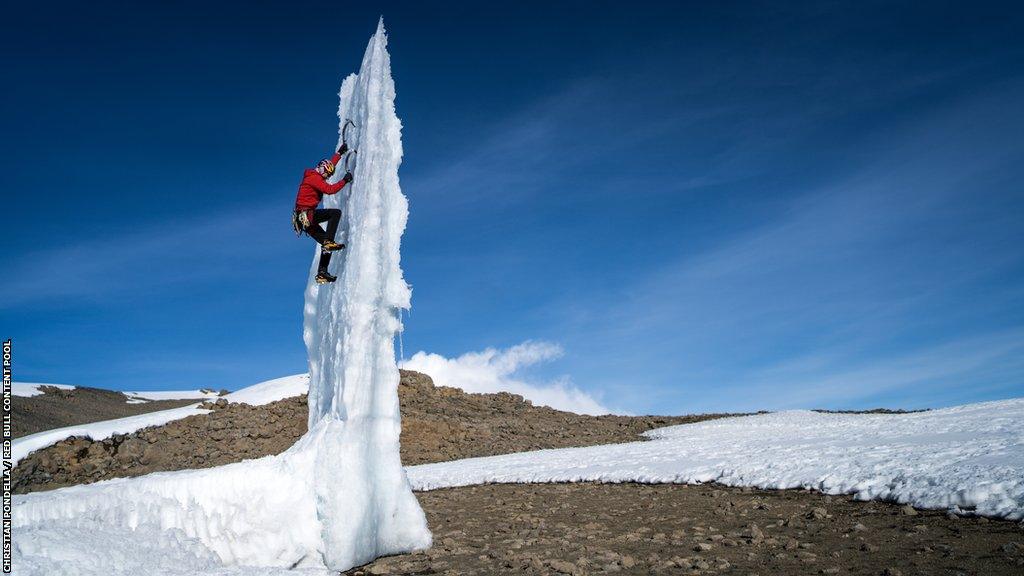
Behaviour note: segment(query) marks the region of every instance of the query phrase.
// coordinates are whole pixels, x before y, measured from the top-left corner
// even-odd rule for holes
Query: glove
[[[337,153],[341,155],[345,154],[348,150],[348,144],[343,142],[340,146],[337,151]]]
[[[342,179],[345,182],[350,183],[353,181],[354,177],[352,173],[353,172],[346,172]]]

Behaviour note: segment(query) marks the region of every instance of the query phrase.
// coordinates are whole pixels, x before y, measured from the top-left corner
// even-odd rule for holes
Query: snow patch
[[[287,398],[295,397],[307,393],[309,384],[309,374],[299,374],[270,380],[244,388],[223,397],[232,403],[244,403],[254,406],[264,405]]]
[[[422,490],[490,483],[569,482],[717,483],[773,489],[808,488],[831,494],[853,494],[858,498],[888,500],[924,508],[943,508],[1017,520],[1024,519],[1024,398],[901,415],[850,415],[795,411],[723,419],[658,429],[645,433],[652,441],[580,448],[548,450],[417,466],[407,469],[414,488]]]
[[[12,395],[16,396],[27,397],[42,395],[44,392],[40,388],[45,386],[68,390],[72,390],[76,386],[62,384],[28,383],[14,382],[12,385]]]
[[[128,403],[138,403],[148,401],[164,400],[207,399],[216,399],[220,397],[217,391],[203,390],[171,390],[169,391],[146,391],[136,392],[126,391],[122,393],[129,398]]]

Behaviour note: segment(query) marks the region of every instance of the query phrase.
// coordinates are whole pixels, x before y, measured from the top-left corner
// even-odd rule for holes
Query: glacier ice
[[[344,570],[381,556],[430,546],[431,538],[424,515],[413,495],[399,458],[398,370],[394,356],[394,336],[400,328],[399,311],[409,306],[411,293],[399,267],[399,245],[407,216],[407,201],[400,191],[397,172],[402,155],[400,123],[396,115],[386,35],[382,22],[368,44],[359,74],[348,77],[341,86],[339,115],[354,120],[360,129],[351,144],[359,148],[355,182],[349,194],[332,197],[327,206],[343,208],[342,229],[349,245],[336,261],[341,270],[337,284],[320,287],[311,282],[305,298],[304,336],[310,358],[309,431],[293,447],[279,455],[208,469],[155,474],[15,497],[14,506],[15,558],[19,574],[47,574],[56,549],[42,554],[37,544],[67,527],[125,535],[166,534],[157,540],[146,536],[147,555],[196,569],[212,565],[253,567],[252,574],[280,568]],[[134,574],[147,559],[127,555],[118,563],[82,568],[81,573]],[[148,549],[165,544],[164,555]]]
[[[306,295],[304,337],[309,356],[309,435],[318,442],[314,485],[323,532],[325,560],[329,567],[358,565],[383,554],[429,546],[430,538],[424,515],[410,487],[399,458],[400,417],[397,390],[399,376],[393,343],[400,326],[399,311],[410,307],[411,290],[403,279],[400,263],[400,240],[406,225],[409,205],[399,186],[398,168],[402,158],[401,125],[394,108],[395,90],[382,22],[365,54],[359,74],[347,77],[340,88],[339,134],[348,119],[357,125],[348,145],[358,150],[351,193],[326,196],[325,207],[342,209],[341,231],[348,247],[337,254],[338,278],[335,284],[319,285],[312,281],[317,272],[318,254],[314,253]],[[342,178],[340,169],[333,178]]]

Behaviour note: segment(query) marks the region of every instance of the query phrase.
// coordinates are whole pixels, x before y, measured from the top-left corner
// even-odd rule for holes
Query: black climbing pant
[[[341,216],[341,209],[317,209],[310,214],[312,217],[308,226],[304,227],[304,231],[318,243],[322,245],[329,240],[334,241]],[[318,267],[318,272],[327,272],[332,253],[323,251],[322,250]],[[326,231],[319,225],[323,222],[327,222],[327,227]]]

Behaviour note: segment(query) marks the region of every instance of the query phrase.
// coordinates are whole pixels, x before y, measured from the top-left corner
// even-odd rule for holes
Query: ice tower
[[[83,557],[91,557],[90,534],[116,535],[116,541],[144,546],[111,559],[123,574],[151,573],[158,564],[175,573],[215,571],[222,567],[328,568],[337,572],[372,561],[375,557],[428,547],[432,541],[423,513],[411,490],[399,458],[400,415],[397,392],[399,374],[394,355],[394,338],[400,327],[399,310],[409,307],[410,294],[399,265],[399,247],[407,216],[407,202],[400,190],[397,172],[402,157],[401,126],[394,109],[395,88],[391,77],[386,35],[382,22],[367,47],[359,74],[348,77],[341,86],[339,116],[358,125],[350,144],[359,150],[352,190],[329,197],[326,205],[343,209],[342,231],[348,247],[334,258],[337,283],[318,287],[311,278],[305,298],[304,338],[310,355],[309,431],[283,454],[216,467],[125,478],[14,497],[14,552],[21,574],[39,575],[66,572],[62,556],[48,557],[46,544],[57,531],[79,545]]]
[[[343,210],[339,236],[348,246],[332,262],[338,281],[321,287],[312,281],[317,269],[318,253],[314,253],[305,305],[304,337],[310,358],[309,434],[317,447],[314,482],[318,514],[322,522],[326,565],[334,567],[357,565],[381,555],[430,545],[430,536],[424,516],[410,488],[399,458],[400,417],[398,395],[399,372],[395,360],[394,340],[400,325],[400,310],[409,308],[411,293],[400,268],[400,243],[409,208],[399,186],[398,169],[402,159],[401,124],[394,109],[395,87],[391,75],[386,33],[382,21],[366,50],[359,73],[346,78],[340,88],[339,127],[350,119],[357,127],[349,136],[349,146],[357,150],[352,188],[324,198],[325,206]],[[344,175],[339,169],[334,178]]]

